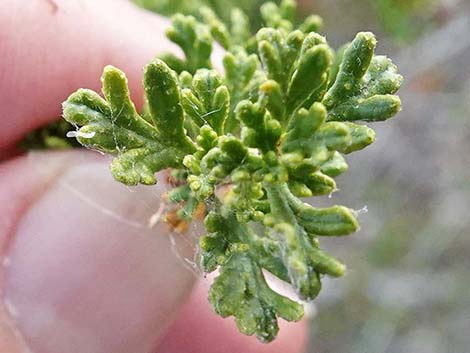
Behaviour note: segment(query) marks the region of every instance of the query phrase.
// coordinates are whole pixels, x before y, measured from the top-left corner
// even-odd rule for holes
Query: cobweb
[[[81,184],[80,179],[81,172],[71,178],[65,177],[61,171],[69,167],[71,159],[77,159],[76,163],[80,166],[80,158],[76,158],[71,154],[75,152],[67,152],[62,155],[58,154],[54,157],[43,162],[42,154],[31,152],[28,156],[32,161],[37,172],[44,175],[46,179],[50,179],[51,170],[59,169],[54,177],[59,188],[71,198],[75,198],[101,216],[111,219],[114,223],[123,225],[136,236],[143,237],[150,235],[168,237],[170,249],[181,266],[192,273],[196,277],[202,277],[202,271],[199,267],[197,259],[198,253],[198,240],[203,231],[202,222],[192,222],[184,232],[172,231],[165,221],[165,214],[175,207],[170,205],[161,197],[164,183],[161,177],[158,186],[143,186],[131,187],[120,184],[113,180],[112,176],[109,174],[109,183],[115,183],[115,192],[141,193],[144,187],[145,197],[133,197],[128,201],[132,203],[132,211],[137,210],[139,216],[126,214],[115,209],[111,205],[107,206],[110,202],[103,197],[93,194],[93,188],[89,189],[90,180],[85,180]],[[110,173],[107,168],[103,166],[102,173]],[[187,257],[182,253],[192,253],[193,257]],[[160,226],[168,227],[166,232],[161,230],[166,228]],[[151,229],[156,229],[152,235]],[[157,226],[160,231],[156,231]],[[184,247],[185,251],[180,251]],[[86,163],[87,159],[82,160]]]

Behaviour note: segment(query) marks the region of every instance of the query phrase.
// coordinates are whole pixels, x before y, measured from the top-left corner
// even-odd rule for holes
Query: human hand
[[[141,76],[143,66],[156,54],[166,50],[175,50],[164,38],[165,20],[139,10],[124,0],[37,0],[23,1],[5,0],[0,3],[0,155],[3,159],[0,165],[0,293],[0,353],[19,353],[31,351],[35,353],[131,353],[172,352],[210,353],[301,352],[306,340],[305,323],[282,325],[279,336],[272,344],[262,345],[254,338],[238,334],[232,319],[223,320],[213,314],[207,302],[205,284],[182,265],[180,257],[193,258],[193,248],[190,234],[185,237],[175,236],[175,246],[164,224],[148,228],[148,220],[159,208],[159,196],[166,189],[163,181],[154,188],[140,187],[131,190],[113,181],[107,168],[108,159],[90,151],[45,152],[7,158],[15,153],[13,146],[27,132],[60,116],[60,102],[80,86],[99,90],[99,77],[105,64],[112,64],[126,71],[134,101],[139,104],[142,100]]]

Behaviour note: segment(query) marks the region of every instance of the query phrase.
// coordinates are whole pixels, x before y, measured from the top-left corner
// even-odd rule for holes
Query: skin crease
[[[99,90],[101,70],[107,64],[112,64],[126,71],[134,101],[140,106],[142,99],[142,67],[159,52],[176,49],[164,39],[164,29],[169,23],[155,15],[143,12],[124,0],[2,0],[0,4],[0,159],[0,230],[0,352],[17,353],[29,352],[42,353],[118,353],[122,352],[149,353],[212,353],[303,352],[307,338],[306,323],[281,324],[280,334],[274,343],[266,346],[238,333],[232,319],[217,318],[207,303],[207,286],[182,265],[181,257],[191,258],[195,242],[190,236],[172,235],[160,224],[149,230],[148,219],[159,209],[159,197],[166,189],[164,181],[152,188],[137,187],[130,190],[112,180],[107,169],[108,158],[92,152],[33,153],[26,156],[17,156],[13,145],[28,131],[60,116],[60,103],[79,86]]]

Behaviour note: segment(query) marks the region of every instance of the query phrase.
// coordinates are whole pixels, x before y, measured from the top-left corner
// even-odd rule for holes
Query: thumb
[[[178,257],[193,257],[193,245],[181,236],[169,234],[162,221],[150,229],[147,222],[159,210],[161,193],[165,191],[165,183],[161,182],[155,187],[135,188],[131,190],[115,182],[107,169],[108,159],[95,153],[79,152],[30,154],[0,166],[0,201],[1,209],[0,236],[1,254],[0,289],[3,293],[4,308],[0,306],[0,351],[23,352],[1,347],[8,342],[27,346],[36,353],[84,352],[91,353],[149,353],[155,345],[193,284],[194,275],[184,267]],[[11,327],[15,327],[17,332],[2,323],[6,312],[10,318]]]
[[[0,352],[22,352],[29,346],[33,352],[149,352],[192,284],[193,278],[171,252],[171,239],[163,228],[146,229],[147,220],[159,208],[159,196],[164,187],[163,183],[154,189],[135,189],[132,193],[112,180],[106,166],[110,162],[97,155],[84,152],[69,152],[58,154],[35,154],[0,165],[0,296]],[[0,1],[0,110],[0,150],[9,146],[30,130],[60,116],[60,103],[78,87],[100,88],[99,76],[104,65],[112,64],[125,70],[136,102],[141,101],[141,69],[158,52],[171,49],[163,34],[167,23],[161,18],[141,11],[125,0],[32,0],[32,1]],[[192,253],[191,245],[179,250],[182,255]]]

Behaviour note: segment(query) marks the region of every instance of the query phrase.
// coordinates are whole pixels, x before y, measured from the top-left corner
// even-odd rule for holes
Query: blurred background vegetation
[[[391,122],[374,126],[377,130],[377,142],[361,154],[350,156],[350,171],[337,181],[341,191],[328,198],[311,200],[317,204],[344,204],[356,209],[367,206],[369,212],[361,214],[362,231],[348,239],[325,239],[323,244],[347,263],[349,271],[345,278],[338,280],[325,280],[325,287],[316,302],[317,311],[312,314],[312,343],[309,353],[470,353],[470,66],[470,0],[303,0],[299,8],[299,16],[317,13],[325,19],[324,31],[334,48],[352,39],[356,31],[371,30],[379,37],[378,53],[390,56],[405,77],[405,83],[400,92],[403,102],[403,112]],[[225,19],[227,9],[235,4],[251,13],[254,27],[260,21],[256,11],[260,1],[238,0],[136,0],[140,5],[167,15],[179,11],[192,13],[203,4],[211,6]]]
[[[470,89],[470,0],[355,0],[316,0],[304,2],[303,11],[315,11],[324,17],[326,26],[324,31],[334,46],[348,40],[359,30],[373,30],[379,37],[378,52],[386,54],[397,64],[406,81],[400,93],[403,102],[403,112],[390,122],[376,125],[377,141],[368,150],[350,157],[350,171],[337,182],[342,190],[323,202],[345,204],[358,209],[367,204],[369,212],[361,215],[362,231],[348,239],[331,240],[327,246],[343,259],[350,269],[345,279],[328,281],[317,302],[318,312],[312,320],[312,353],[470,353]]]

